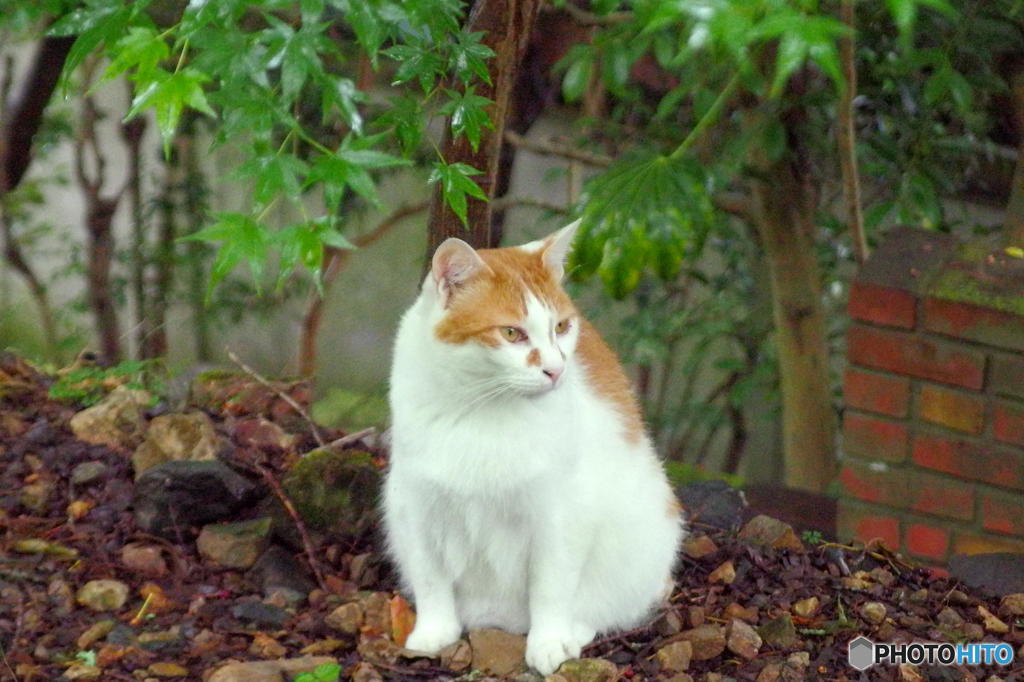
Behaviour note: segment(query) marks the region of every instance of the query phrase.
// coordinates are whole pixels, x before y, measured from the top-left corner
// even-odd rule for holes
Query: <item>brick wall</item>
[[[1024,552],[1024,264],[985,244],[962,244],[947,235],[907,229],[892,230],[852,284],[849,306],[848,363],[844,378],[845,404],[838,523],[839,537],[878,538],[925,563],[941,565],[952,555],[996,551]]]

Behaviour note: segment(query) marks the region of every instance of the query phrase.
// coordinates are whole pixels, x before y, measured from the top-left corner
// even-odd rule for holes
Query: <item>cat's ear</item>
[[[468,243],[456,238],[448,238],[435,251],[432,261],[432,277],[441,298],[442,305],[446,306],[453,290],[487,266],[476,251]]]
[[[544,239],[543,254],[544,263],[554,274],[556,279],[561,279],[564,274],[564,264],[581,220],[577,219]]]

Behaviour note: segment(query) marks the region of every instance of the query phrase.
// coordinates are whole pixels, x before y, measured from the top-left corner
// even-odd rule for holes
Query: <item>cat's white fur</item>
[[[683,530],[682,519],[673,516],[674,496],[646,434],[630,443],[614,406],[594,391],[575,353],[579,324],[560,336],[554,333],[556,314],[534,297],[528,297],[525,330],[532,342],[491,348],[479,343],[449,344],[434,336],[452,286],[483,264],[467,244],[448,241],[441,249],[414,305],[404,314],[397,337],[391,379],[392,457],[384,491],[384,519],[389,548],[417,608],[417,622],[405,646],[432,654],[458,639],[465,628],[495,627],[527,634],[526,661],[544,675],[552,672],[565,660],[576,657],[598,632],[631,627],[644,619],[666,594]],[[572,224],[533,249],[542,248],[558,278],[576,226]],[[543,362],[531,367],[524,356],[536,346]],[[555,384],[543,369],[561,371]]]

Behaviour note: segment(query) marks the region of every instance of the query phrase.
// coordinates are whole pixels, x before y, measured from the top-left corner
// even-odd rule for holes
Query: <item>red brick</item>
[[[907,417],[910,394],[910,382],[907,378],[867,372],[854,368],[850,368],[845,371],[844,382],[844,401],[846,406],[866,411],[897,417]]]
[[[1017,495],[1009,495],[992,492],[982,492],[981,497],[981,520],[983,529],[994,532],[1024,537],[1024,497]]]
[[[843,444],[845,453],[856,455],[866,459],[879,459],[894,462],[904,461],[907,457],[909,438],[908,427],[904,424],[846,411],[844,418],[843,432],[844,436]]]
[[[907,526],[905,542],[907,551],[913,555],[940,560],[945,559],[949,549],[950,541],[950,533],[944,529],[919,523],[912,523]]]
[[[1024,399],[1024,358],[1019,355],[1007,355],[995,354],[989,380],[993,391],[997,394],[1003,396]]]
[[[952,429],[977,435],[984,431],[985,415],[985,405],[982,400],[972,395],[931,385],[926,385],[921,388],[917,403],[919,416],[924,420]]]
[[[894,550],[900,548],[900,522],[898,518],[880,511],[876,511],[869,507],[862,507],[841,499],[837,509],[837,526],[839,537],[844,540],[851,539],[857,539],[866,543],[874,539],[880,539],[885,546]]]
[[[997,403],[994,409],[993,418],[993,435],[997,440],[1015,445],[1024,446],[1024,406],[1019,406],[1008,403]]]
[[[1024,318],[1005,311],[995,310],[967,303],[931,298],[925,300],[924,321],[924,328],[937,333],[952,336],[1012,350],[1024,351]]]
[[[848,314],[855,319],[880,325],[910,329],[914,329],[916,297],[908,291],[856,280],[851,287],[848,309]]]
[[[982,388],[984,380],[985,356],[981,353],[901,332],[876,329],[855,324],[848,332],[848,357],[853,364],[978,390]]]
[[[850,459],[840,473],[840,481],[847,496],[867,502],[916,511],[921,513],[961,520],[971,520],[974,516],[974,491],[972,487],[931,474],[903,469],[875,470],[866,464]]]
[[[975,480],[1015,489],[1024,489],[1024,457],[1008,449],[996,447],[990,444],[982,442],[975,443],[955,438],[928,434],[918,434],[913,440],[912,459],[918,465],[970,480]]]
[[[965,532],[955,534],[953,544],[953,551],[958,554],[972,554],[1002,552],[1024,553],[1024,540]]]

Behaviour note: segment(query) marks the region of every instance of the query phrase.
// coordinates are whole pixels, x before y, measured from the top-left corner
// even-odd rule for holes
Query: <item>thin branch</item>
[[[677,148],[670,154],[669,158],[674,161],[682,157],[693,144],[700,139],[706,129],[717,122],[723,109],[740,85],[740,75],[737,71],[726,85],[709,108],[695,125]]]
[[[542,155],[556,156],[578,161],[600,167],[608,167],[613,163],[613,159],[608,156],[579,149],[550,140],[531,140],[511,130],[505,130],[504,141],[513,146]]]
[[[514,207],[523,206],[531,207],[562,214],[569,213],[569,207],[551,202],[525,197],[504,196],[496,199],[492,203],[492,212],[499,212],[507,210]]]
[[[376,433],[376,427],[369,427],[358,431],[348,434],[329,443],[324,446],[325,449],[337,451],[342,449],[346,446],[364,439]]]
[[[712,198],[714,205],[720,210],[745,220],[752,220],[755,214],[752,199],[747,195],[737,192],[720,192],[715,194]]]
[[[837,130],[840,162],[844,197],[855,256],[859,264],[863,264],[868,257],[868,249],[864,227],[859,174],[856,153],[856,137],[854,115],[854,99],[856,95],[857,77],[855,58],[855,28],[856,22],[854,0],[842,0],[840,7],[840,18],[851,29],[839,39],[840,56],[845,83],[838,108],[839,125]]]
[[[633,20],[633,13],[624,11],[614,12],[604,15],[597,14],[583,9],[573,4],[572,0],[570,0],[560,7],[545,4],[541,6],[542,11],[549,12],[563,11],[570,15],[576,22],[584,26],[612,26]]]
[[[273,391],[299,414],[307,423],[310,427],[313,435],[319,446],[322,447],[326,444],[319,432],[319,428],[312,419],[307,410],[292,397],[274,385],[268,380],[245,363],[232,351],[226,348],[229,358],[245,372],[260,383]]]

